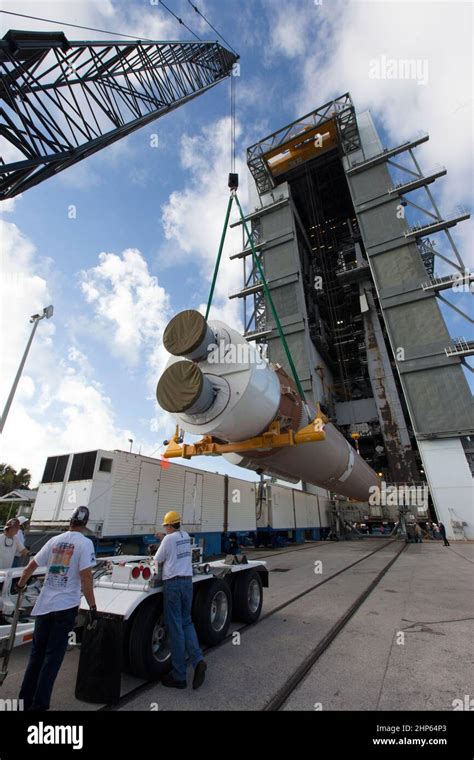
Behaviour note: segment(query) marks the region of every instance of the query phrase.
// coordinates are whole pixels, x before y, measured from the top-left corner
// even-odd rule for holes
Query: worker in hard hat
[[[179,512],[171,511],[164,516],[163,524],[166,534],[157,534],[161,542],[154,559],[157,566],[162,565],[164,612],[172,663],[172,671],[161,679],[164,686],[182,689],[187,688],[186,673],[186,653],[194,669],[193,689],[197,689],[203,684],[207,667],[196,634],[191,615],[193,596],[191,539],[188,533],[181,529],[181,518]]]
[[[17,534],[22,543],[25,544],[25,531],[29,530],[30,525],[30,521],[28,517],[22,515],[17,518],[20,526]]]
[[[30,522],[28,517],[24,516],[20,516],[16,518],[18,522],[19,526],[17,537],[22,544],[26,547],[25,536],[25,532],[30,528]],[[29,551],[25,554],[20,556],[16,556],[13,563],[13,567],[18,567],[26,565],[28,561]]]

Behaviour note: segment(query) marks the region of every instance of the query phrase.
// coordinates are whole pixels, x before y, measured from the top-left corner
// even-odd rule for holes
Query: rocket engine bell
[[[174,317],[164,331],[164,346],[172,355],[158,383],[157,398],[161,407],[172,415],[178,425],[191,434],[202,436],[210,435],[222,442],[237,443],[256,437],[267,431],[272,422],[278,421],[282,430],[299,431],[315,418],[317,411],[303,404],[293,381],[281,367],[269,364],[238,332],[218,321],[207,322],[198,311],[187,310]],[[368,500],[371,486],[378,486],[380,480],[333,424],[327,423],[324,428],[325,439],[282,448],[250,450],[244,454],[225,454],[226,459],[234,464],[293,482],[303,481],[360,500]]]

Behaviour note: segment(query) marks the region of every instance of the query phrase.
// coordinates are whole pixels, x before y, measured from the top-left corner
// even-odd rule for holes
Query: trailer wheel
[[[262,581],[258,572],[254,570],[240,572],[236,574],[233,595],[233,606],[234,610],[233,617],[235,621],[243,622],[249,624],[256,622],[260,616],[263,602],[263,590]]]
[[[229,586],[224,580],[215,579],[211,582],[202,583],[202,587],[197,592],[193,609],[193,620],[199,640],[203,643],[214,646],[225,638],[232,618],[232,596]]]
[[[171,669],[171,655],[167,641],[166,628],[164,624],[163,603],[161,598],[158,604],[145,604],[138,610],[130,631],[128,652],[129,656],[129,672],[146,680],[153,680],[159,678]]]

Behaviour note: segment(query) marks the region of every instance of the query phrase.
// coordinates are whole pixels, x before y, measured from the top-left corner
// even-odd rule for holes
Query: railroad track
[[[336,622],[321,640],[301,663],[291,676],[265,705],[262,711],[277,711],[282,708],[319,659],[374,590],[388,571],[406,548],[407,544],[403,543],[398,551],[372,581],[369,585],[356,599],[348,609]]]
[[[341,542],[336,542],[328,540],[326,541],[316,541],[309,543],[307,543],[283,550],[277,548],[273,550],[267,550],[266,554],[257,556],[253,556],[253,554],[247,554],[248,560],[263,560],[281,556],[288,553],[293,554],[304,550],[322,546],[328,546],[335,545]]]
[[[329,582],[335,578],[370,558],[370,557],[396,542],[396,539],[392,539],[384,543],[384,544],[363,557],[353,562],[341,569],[329,575],[324,579],[313,585],[284,602],[263,615],[262,614],[256,624],[246,624],[239,628],[237,632],[242,633],[253,628],[276,613],[284,609],[313,591]],[[215,650],[224,645],[232,639],[233,633],[229,633],[222,642],[213,647],[209,651]]]
[[[266,712],[280,709],[311,668],[372,592],[386,573],[406,548],[407,544],[403,543],[400,549],[389,561],[364,591],[341,617],[301,664],[293,674],[263,708]],[[244,634],[250,630],[254,630],[264,621],[298,601],[314,591],[367,560],[387,547],[397,543],[397,539],[389,539],[369,553],[329,575],[321,581],[298,593],[261,616],[257,622],[252,624],[245,624],[233,630],[218,644],[204,650],[207,657],[232,642],[235,633]],[[115,711],[124,706],[133,699],[149,689],[156,683],[148,681],[140,684],[123,695],[117,705],[109,705],[99,708],[99,711]]]
[[[319,541],[307,542],[303,545],[296,545],[283,551],[277,548],[273,549],[265,550],[268,553],[254,557],[250,552],[247,556],[249,560],[263,560],[281,556],[289,553],[291,554],[316,547],[344,545],[344,540],[334,541],[328,539]],[[370,537],[368,538],[362,538],[359,540],[365,540],[378,541],[383,539]]]
[[[465,556],[466,555],[461,554],[453,549],[451,545],[450,547],[450,551],[471,564],[474,564],[474,561]]]

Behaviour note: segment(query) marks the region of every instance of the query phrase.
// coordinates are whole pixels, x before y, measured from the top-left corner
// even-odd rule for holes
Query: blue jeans
[[[37,616],[35,623],[32,650],[21,688],[19,698],[24,700],[24,710],[44,711],[49,709],[52,690],[66,651],[68,643],[68,634],[72,630],[77,613],[77,607]]]
[[[164,613],[173,668],[172,675],[177,681],[186,681],[186,652],[194,668],[203,658],[191,616],[193,593],[193,584],[191,579],[171,579],[164,582]]]

